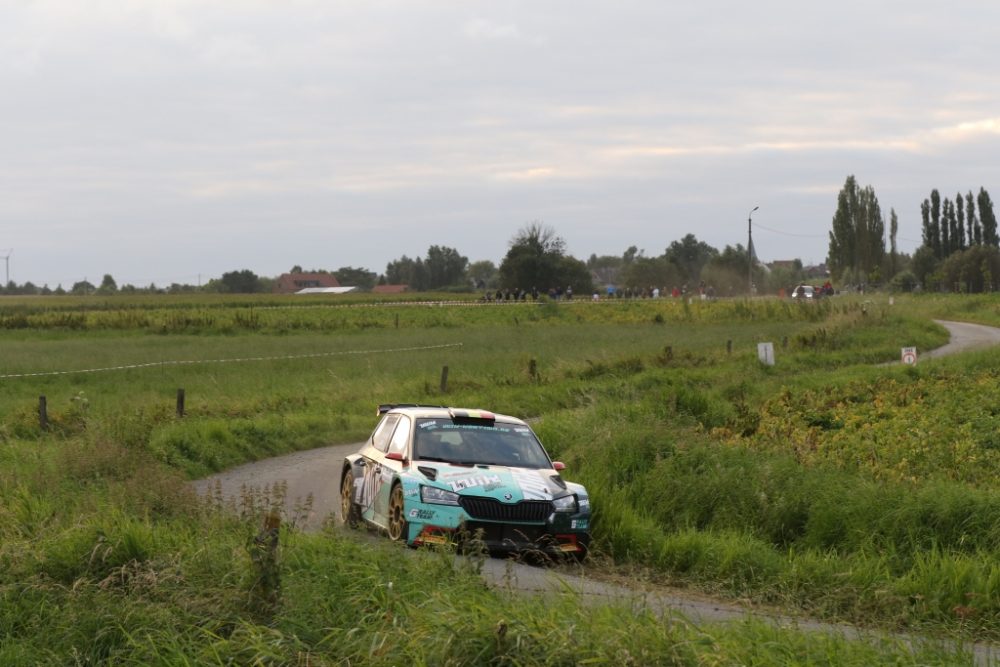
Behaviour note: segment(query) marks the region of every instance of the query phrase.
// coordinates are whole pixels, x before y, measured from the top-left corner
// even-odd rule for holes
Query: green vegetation
[[[999,471],[995,398],[1000,351],[906,368],[874,366],[897,358],[902,344],[931,349],[947,338],[930,316],[979,320],[1000,320],[1000,300],[987,296],[866,301],[841,298],[815,303],[649,300],[634,302],[333,308],[317,300],[180,297],[81,300],[19,299],[0,308],[0,493],[0,664],[569,664],[590,659],[594,664],[961,664],[968,657],[860,644],[746,623],[708,628],[661,622],[650,609],[623,625],[621,609],[583,608],[571,596],[526,600],[482,588],[471,564],[427,551],[406,559],[384,542],[359,541],[339,530],[312,536],[283,528],[277,562],[261,557],[255,536],[264,506],[237,518],[191,496],[183,482],[245,461],[368,435],[375,403],[402,400],[481,406],[537,419],[537,430],[553,454],[569,464],[569,476],[588,485],[595,505],[596,572],[607,568],[840,621],[976,639],[1000,637],[1000,498],[992,485]],[[756,342],[774,341],[779,363],[765,368],[756,359]],[[111,371],[32,376],[22,374],[144,365]],[[186,416],[174,414],[176,389],[187,392]],[[47,397],[49,426],[40,428],[38,396]],[[448,389],[438,386],[444,365],[450,368]]]

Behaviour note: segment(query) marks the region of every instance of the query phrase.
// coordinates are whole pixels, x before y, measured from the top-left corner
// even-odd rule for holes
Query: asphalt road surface
[[[484,579],[494,587],[514,590],[523,594],[552,594],[573,591],[584,604],[611,602],[656,610],[662,613],[679,613],[692,623],[738,620],[750,616],[771,621],[780,626],[837,634],[850,638],[875,640],[887,638],[906,641],[927,641],[905,636],[866,631],[847,625],[823,623],[718,601],[684,591],[642,588],[600,581],[588,575],[586,567],[571,571],[545,568],[505,559],[489,558],[482,568]],[[300,515],[298,525],[305,530],[317,530],[329,520],[339,525],[339,473],[345,456],[358,450],[361,445],[356,443],[303,451],[246,464],[193,483],[199,495],[214,495],[235,502],[244,495],[281,485],[286,488],[285,509],[289,516]],[[919,359],[933,358],[1000,344],[1000,329],[968,323],[937,321],[950,331],[950,342],[941,348],[920,354]],[[1000,647],[977,645],[966,647],[974,652],[976,665],[1000,663]]]

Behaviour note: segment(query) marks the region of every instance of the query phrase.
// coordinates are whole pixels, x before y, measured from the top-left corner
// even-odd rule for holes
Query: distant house
[[[287,273],[281,275],[277,280],[274,290],[275,293],[286,294],[293,294],[308,288],[333,288],[340,287],[339,281],[332,275],[327,273]]]
[[[377,285],[372,288],[372,293],[379,294],[399,294],[408,291],[409,286],[405,284],[387,284],[385,285]]]
[[[830,278],[830,273],[826,263],[821,263],[821,264],[804,267],[803,272],[806,277],[811,279],[822,278]]]

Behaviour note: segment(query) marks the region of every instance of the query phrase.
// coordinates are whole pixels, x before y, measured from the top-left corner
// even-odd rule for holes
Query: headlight
[[[578,506],[575,495],[569,495],[553,499],[553,503],[555,511],[560,512],[578,512]]]
[[[432,504],[453,505],[458,505],[459,495],[456,493],[435,487],[421,486],[421,502]]]

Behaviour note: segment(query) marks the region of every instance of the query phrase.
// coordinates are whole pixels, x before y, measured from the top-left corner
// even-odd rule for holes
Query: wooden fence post
[[[176,413],[178,417],[183,417],[185,412],[185,391],[182,387],[177,390],[176,405]]]
[[[727,355],[731,355],[733,343],[731,339],[728,339],[726,347],[727,351]]]
[[[42,395],[39,398],[39,406],[38,411],[40,428],[43,430],[48,430],[47,403],[46,396]]]
[[[447,387],[449,368],[446,364],[442,369],[441,375],[440,388],[441,392],[443,393],[447,392]]]

